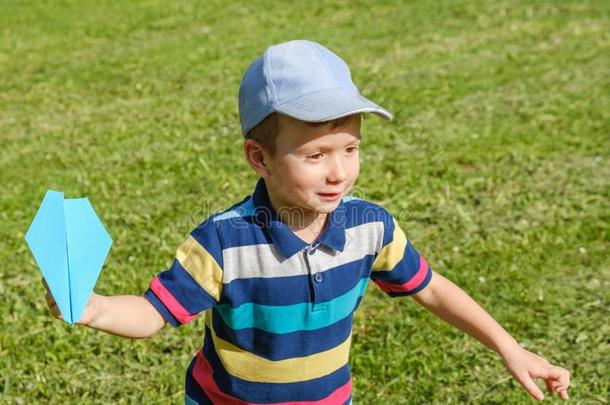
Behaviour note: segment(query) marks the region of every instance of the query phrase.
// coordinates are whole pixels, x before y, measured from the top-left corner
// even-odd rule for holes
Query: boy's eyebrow
[[[320,145],[313,145],[303,146],[296,149],[296,152],[306,154],[319,151],[324,151],[333,150],[334,148],[328,144],[322,144]],[[337,149],[341,149],[346,148],[352,146],[359,145],[361,140],[359,138],[349,142],[337,148]]]

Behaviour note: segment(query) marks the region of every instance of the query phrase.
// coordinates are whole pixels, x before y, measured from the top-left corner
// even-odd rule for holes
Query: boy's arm
[[[166,321],[148,300],[142,296],[129,295],[107,296],[92,293],[81,319],[77,323],[115,335],[132,338],[145,338],[151,336],[163,327]],[[44,279],[42,281],[47,291],[46,296],[47,303],[52,313],[56,318],[61,319],[61,315]]]
[[[514,338],[503,329],[490,315],[467,294],[452,282],[435,272],[427,287],[412,296],[420,304],[445,321],[472,336],[498,353],[502,358],[508,370],[523,387],[535,398],[541,400],[545,397],[534,382],[535,378],[542,378],[545,382],[549,392],[558,392],[562,399],[567,400],[569,395],[567,391],[570,381],[569,372],[563,368],[552,365],[542,358],[520,347]]]

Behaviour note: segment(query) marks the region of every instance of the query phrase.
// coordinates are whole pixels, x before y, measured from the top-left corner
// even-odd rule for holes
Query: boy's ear
[[[253,170],[261,177],[266,177],[270,174],[269,169],[267,166],[267,162],[268,156],[263,147],[256,141],[252,139],[246,139],[243,145],[244,155],[248,163]]]

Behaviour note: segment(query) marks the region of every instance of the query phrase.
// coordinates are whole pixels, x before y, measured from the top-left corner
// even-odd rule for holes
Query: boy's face
[[[263,151],[267,171],[260,174],[264,177],[272,203],[277,210],[299,208],[304,210],[304,214],[326,214],[332,212],[339,204],[342,197],[347,194],[357,179],[359,172],[359,149],[361,120],[360,115],[351,116],[344,126],[332,128],[330,124],[316,127],[311,126],[304,122],[279,114],[278,119],[279,132],[276,141],[276,150],[273,156]]]

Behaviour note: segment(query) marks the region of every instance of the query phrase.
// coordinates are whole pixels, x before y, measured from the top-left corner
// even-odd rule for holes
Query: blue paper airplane
[[[112,244],[111,239],[87,198],[65,199],[62,192],[48,190],[32,223],[25,237],[27,243],[50,289],[64,320],[71,324],[78,322],[81,318]]]

